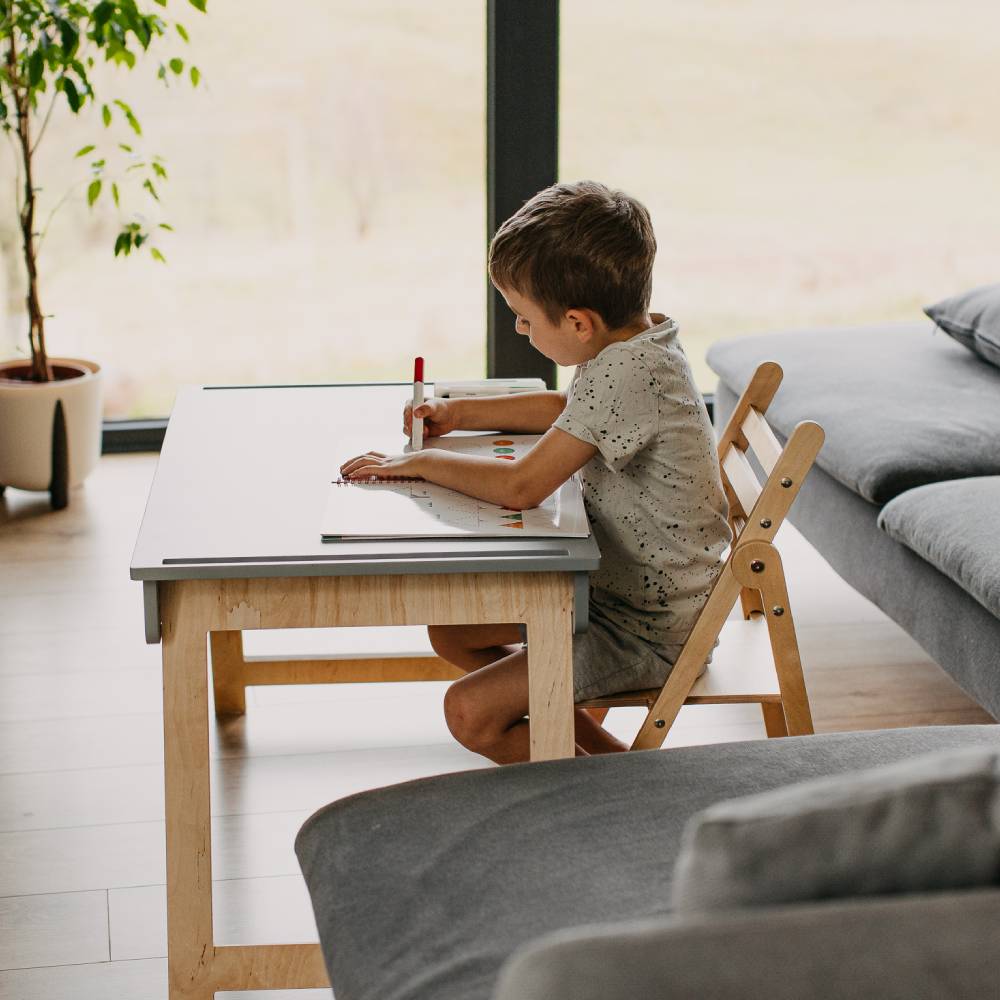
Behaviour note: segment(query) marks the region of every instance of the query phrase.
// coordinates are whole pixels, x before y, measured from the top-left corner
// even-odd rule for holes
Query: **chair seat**
[[[765,619],[760,616],[747,620],[729,620],[724,627],[709,666],[693,686],[684,704],[718,704],[780,702],[780,692]],[[617,693],[579,703],[578,708],[600,708],[634,706],[651,707],[662,689],[657,688]]]

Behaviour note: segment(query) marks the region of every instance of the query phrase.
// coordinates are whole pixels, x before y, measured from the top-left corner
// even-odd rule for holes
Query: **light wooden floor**
[[[127,579],[130,556],[156,456],[107,456],[66,512],[48,512],[44,496],[9,490],[0,510],[0,996],[5,1000],[162,1000],[166,997],[161,706],[158,647],[144,646],[140,586]],[[333,799],[369,787],[484,764],[450,740],[441,713],[441,683],[253,689],[245,719],[212,729],[217,942],[315,940],[315,930],[291,845],[295,831],[312,810]],[[839,580],[792,528],[781,536],[816,725],[821,731],[990,721],[901,630]],[[753,706],[684,708],[667,745],[759,738],[764,730]],[[329,998],[328,990],[254,993],[259,1000]],[[616,710],[608,723],[624,735],[639,722],[635,710]]]

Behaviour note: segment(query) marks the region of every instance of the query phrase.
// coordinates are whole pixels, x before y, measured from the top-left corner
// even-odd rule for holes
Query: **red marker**
[[[424,400],[424,361],[423,357],[416,357],[414,365],[413,399],[412,406],[414,411]],[[422,450],[423,444],[423,417],[411,416],[411,436],[410,443],[412,451]]]

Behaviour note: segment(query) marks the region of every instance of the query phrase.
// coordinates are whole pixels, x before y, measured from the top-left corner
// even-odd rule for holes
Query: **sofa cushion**
[[[1000,367],[1000,284],[981,286],[926,307],[924,311],[939,327],[978,356],[996,366]]]
[[[673,864],[686,818],[718,801],[822,775],[842,773],[942,749],[981,746],[1000,750],[1000,726],[958,726],[786,738],[536,763],[441,776],[367,792],[331,804],[306,821],[296,840],[296,850],[311,897],[322,949],[337,1000],[487,1000],[501,965],[515,948],[547,932],[597,922],[649,917],[667,913]]]
[[[901,494],[882,509],[878,523],[890,536],[930,563],[971,595],[996,616],[1000,618],[1000,519],[996,516],[1000,508],[1000,476],[989,476],[928,485]]]
[[[849,897],[961,889],[994,884],[1000,871],[1000,823],[996,814],[1000,793],[998,751],[981,749],[929,755],[852,774],[827,777],[717,804],[691,818],[686,827],[674,875],[672,902],[675,912],[682,913]]]
[[[817,460],[819,467],[863,498],[880,505],[912,487],[945,480],[1000,474],[1000,372],[944,336],[934,336],[930,325],[898,324],[861,327],[804,330],[716,342],[706,356],[715,373],[738,394],[744,389],[757,365],[764,360],[776,360],[784,369],[784,380],[768,412],[769,422],[786,437],[798,422],[811,418],[823,427],[827,437]]]
[[[996,930],[1000,923],[1000,888],[957,892],[846,900],[604,924],[549,934],[520,949],[503,968],[494,1000],[693,1000],[844,1000],[851,997],[890,1000],[984,1000],[997,994]]]

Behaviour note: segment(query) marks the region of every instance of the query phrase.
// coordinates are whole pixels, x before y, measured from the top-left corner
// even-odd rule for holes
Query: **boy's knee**
[[[448,654],[456,651],[460,645],[459,638],[456,633],[456,627],[447,625],[428,625],[427,629],[428,637],[433,650],[440,658],[449,659]]]
[[[444,714],[449,730],[457,741],[468,749],[478,752],[495,742],[495,738],[490,732],[488,719],[479,710],[478,701],[461,682],[455,682],[446,690],[444,698]]]

